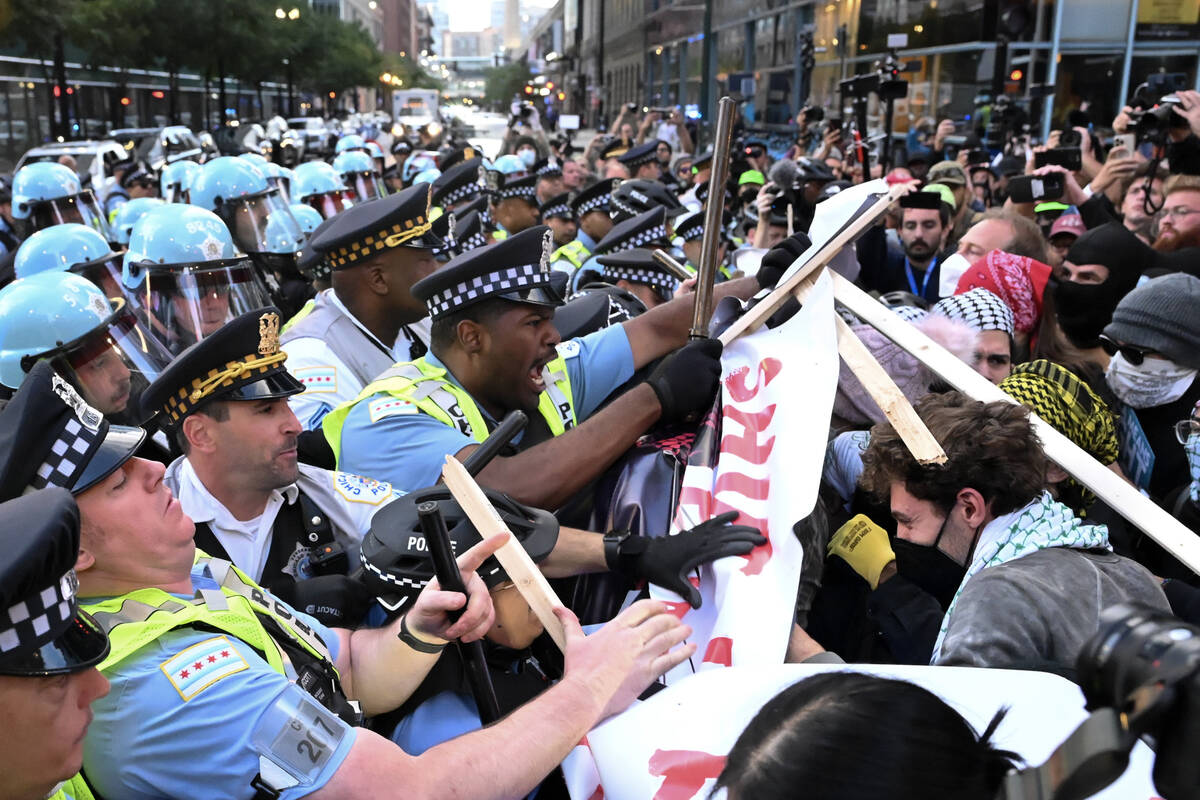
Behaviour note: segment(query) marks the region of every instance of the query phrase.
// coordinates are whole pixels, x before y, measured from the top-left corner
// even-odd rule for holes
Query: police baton
[[[725,96],[719,101],[708,196],[704,209],[705,219],[697,283],[696,282],[692,324],[689,333],[689,340],[707,338],[712,311],[713,290],[717,269],[717,251],[724,208],[724,193],[729,171],[733,120],[737,105],[732,98]]]
[[[445,591],[458,592],[468,597],[466,586],[452,550],[444,519],[435,500],[417,505],[418,518],[434,565],[435,573],[440,586]],[[500,711],[484,653],[482,642],[478,640],[469,643],[455,642],[465,667],[468,680],[482,723],[486,726],[500,718]],[[465,610],[465,604],[463,609],[447,612],[451,619],[457,621]]]
[[[670,255],[664,251],[655,249],[652,253],[652,259],[661,266],[674,277],[681,282],[688,280],[692,277],[680,263]]]

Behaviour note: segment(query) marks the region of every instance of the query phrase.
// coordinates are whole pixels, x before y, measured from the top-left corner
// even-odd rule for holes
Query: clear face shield
[[[282,176],[277,175],[267,177],[268,184],[278,191],[278,195],[285,204],[290,204],[290,180]]]
[[[357,172],[344,174],[343,178],[352,191],[354,197],[358,202],[362,202],[384,196],[386,193],[380,180],[374,173],[366,172]]]
[[[50,360],[58,373],[67,378],[81,393],[88,404],[102,412],[113,424],[140,425],[145,421],[139,410],[140,395],[171,361],[172,356],[138,319],[122,297],[112,299],[115,310],[101,325],[83,336],[43,353],[27,356],[22,362],[22,367],[29,370],[38,360]]]
[[[347,190],[340,190],[332,192],[310,195],[301,201],[314,208],[321,214],[323,219],[327,219],[354,205],[351,193]]]
[[[191,265],[146,265],[146,278],[137,295],[147,327],[174,356],[196,342],[210,335],[238,315],[270,305],[269,294],[250,258],[238,258],[221,261],[212,261]]]
[[[287,203],[278,192],[272,190],[262,195],[227,201],[220,206],[217,213],[227,225],[238,248],[242,251],[248,253],[293,251],[304,239],[304,235],[291,213]]]
[[[83,277],[100,288],[108,298],[121,298],[129,304],[131,309],[137,308],[137,300],[124,284],[122,277],[122,255],[114,255],[93,261],[74,265],[68,270]]]
[[[190,202],[189,193],[180,180],[175,182],[165,183],[161,185],[161,195],[165,202],[170,203],[187,204]]]
[[[36,203],[32,205],[29,220],[33,230],[41,230],[55,225],[67,223],[78,223],[86,225],[101,234],[108,241],[113,241],[114,237],[109,229],[106,217],[91,190],[86,189],[79,194]]]

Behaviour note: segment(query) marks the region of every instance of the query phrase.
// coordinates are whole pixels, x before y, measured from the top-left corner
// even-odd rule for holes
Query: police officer
[[[125,290],[122,280],[122,258],[98,232],[88,226],[77,223],[65,223],[37,231],[21,244],[13,260],[15,276],[21,278],[45,271],[69,270],[93,282],[110,298],[123,297],[129,301],[135,300]],[[153,201],[145,198],[134,203],[134,210],[143,203]]]
[[[14,176],[12,188],[12,212],[15,219],[23,221],[26,236],[49,226],[70,222],[81,223],[93,228],[108,241],[112,241],[107,222],[107,216],[102,210],[91,189],[83,189],[76,173],[60,163],[39,162],[22,167]]]
[[[137,313],[171,353],[176,354],[214,332],[236,315],[269,305],[268,291],[251,259],[238,251],[225,224],[215,213],[193,205],[169,204],[148,211],[134,226],[123,262],[123,284],[140,298]]]
[[[267,307],[241,316],[179,356],[141,397],[144,417],[154,415],[184,455],[169,465],[164,480],[196,524],[196,545],[211,555],[228,559],[261,585],[300,608],[319,607],[314,615],[328,624],[354,627],[369,602],[360,585],[344,578],[357,564],[358,546],[374,512],[394,496],[388,485],[299,463],[296,445],[301,429],[286,400],[305,389],[285,368],[286,353],[279,350],[279,310]]]
[[[0,385],[16,390],[36,363],[48,362],[58,374],[83,394],[89,404],[130,425],[144,420],[138,413],[138,399],[143,391],[172,358],[163,346],[142,326],[120,297],[110,300],[95,284],[71,272],[52,270],[31,275],[0,289]]]
[[[330,164],[320,161],[308,161],[296,166],[290,194],[293,201],[310,205],[320,213],[324,219],[329,219],[354,204],[351,192],[337,172]]]
[[[444,212],[457,211],[480,196],[482,189],[480,185],[479,173],[483,162],[479,157],[473,157],[443,168],[442,173],[432,184],[431,205],[440,209]]]
[[[562,271],[573,277],[575,273],[591,256],[597,244],[612,228],[613,222],[609,214],[611,194],[615,181],[605,179],[594,183],[577,194],[569,203],[579,224],[575,240],[559,248],[552,254],[551,265],[554,269]]]
[[[381,181],[375,174],[373,160],[367,152],[355,150],[338,153],[333,162],[333,167],[353,193],[356,200],[361,203],[383,196],[386,192]]]
[[[317,428],[327,411],[355,396],[368,383],[395,363],[421,357],[428,347],[427,310],[411,293],[411,286],[438,267],[432,249],[442,244],[431,232],[429,186],[422,183],[374,202],[350,208],[313,236],[308,246],[325,256],[331,268],[332,288],[319,293],[310,312],[289,326],[281,340],[291,360],[292,372],[308,390],[292,399],[292,407],[305,430]]]
[[[448,212],[438,217],[433,223],[431,230],[436,237],[442,240],[442,244],[433,250],[435,257],[443,263],[458,255],[490,243],[492,241],[485,231],[479,211],[471,211],[464,214],[457,212]]]
[[[652,206],[649,210],[620,222],[613,226],[607,235],[596,245],[593,254],[575,274],[573,280],[574,289],[578,289],[598,279],[604,268],[598,262],[598,256],[611,255],[634,248],[667,249],[671,246],[667,226],[667,209],[662,206]]]
[[[375,715],[399,706],[423,679],[449,639],[477,640],[491,625],[494,609],[475,570],[506,538],[494,536],[459,557],[469,597],[428,584],[405,614],[380,629],[333,630],[266,593],[228,562],[196,552],[192,524],[162,481],[163,467],[128,456],[141,431],[114,428],[63,384],[52,384],[49,368],[32,374],[0,417],[0,501],[48,483],[72,489],[80,509],[79,596],[91,602],[85,608],[110,637],[112,650],[102,666],[113,693],[94,704],[95,719],[84,743],[84,772],[100,796],[193,798],[201,786],[206,796],[241,798],[295,798],[323,790],[322,798],[405,795],[492,798],[523,796],[547,774],[600,718],[621,710],[656,677],[694,654],[695,645],[676,646],[689,631],[660,603],[639,602],[596,633],[585,638],[572,614],[559,610],[567,634],[566,674],[557,685],[494,726],[416,759],[356,723],[359,715],[341,688],[350,686],[363,714]],[[463,616],[452,624],[447,611],[464,608]]]
[[[538,203],[535,189],[537,178],[533,175],[515,178],[495,170],[486,171],[487,190],[491,205],[491,215],[496,227],[495,238],[499,240],[523,231],[539,224]]]
[[[538,160],[533,166],[531,170],[537,179],[535,192],[538,203],[543,204],[548,202],[550,198],[562,194],[566,191],[563,181],[563,174],[561,164],[554,158]]]
[[[578,229],[574,213],[569,203],[569,197],[568,193],[562,193],[544,202],[538,209],[543,221],[551,230],[553,234],[553,244],[556,250],[565,246],[574,240]]]
[[[679,219],[673,227],[686,261],[684,267],[694,275],[698,272],[701,255],[701,248],[704,235],[705,213],[700,211]],[[726,264],[727,242],[723,235],[718,238],[716,259],[719,266],[716,281],[728,280],[731,274],[730,267]]]
[[[188,203],[191,183],[200,172],[201,165],[191,160],[179,160],[165,165],[160,174],[160,195],[163,200],[169,203]]]
[[[530,425],[518,442],[519,453],[493,459],[480,475],[481,482],[537,507],[557,508],[610,465],[653,423],[677,419],[710,403],[719,377],[719,344],[711,339],[689,345],[659,366],[648,381],[638,385],[599,410],[602,403],[639,368],[685,343],[692,305],[684,300],[581,339],[561,343],[552,322],[555,308],[562,304],[561,276],[549,268],[549,229],[540,227],[457,258],[413,287],[413,294],[426,302],[433,320],[431,352],[421,359],[396,365],[361,392],[353,402],[340,406],[324,418],[323,427],[342,469],[387,480],[406,492],[438,481],[446,455],[466,458],[506,413],[519,408],[530,416]],[[753,280],[723,284],[724,293],[758,291]]]
[[[652,250],[644,248],[634,248],[617,253],[599,256],[596,260],[603,270],[602,276],[603,282],[628,291],[638,298],[647,309],[654,308],[670,300],[679,287],[680,281],[655,261]]]
[[[79,512],[69,493],[61,488],[46,488],[0,504],[0,545],[5,555],[0,568],[0,646],[0,707],[9,723],[0,737],[0,796],[18,800],[92,800],[92,795],[81,775],[83,739],[91,718],[89,703],[108,692],[108,682],[95,667],[108,653],[107,637],[88,615],[78,610],[74,567],[79,548]]]
[[[658,140],[652,140],[631,148],[625,153],[618,157],[618,161],[624,165],[629,171],[632,179],[639,179],[653,181],[659,181],[662,176],[662,168],[657,157]]]
[[[0,179],[0,260],[11,257],[21,243],[15,229],[12,205],[12,193],[11,178],[3,175]]]

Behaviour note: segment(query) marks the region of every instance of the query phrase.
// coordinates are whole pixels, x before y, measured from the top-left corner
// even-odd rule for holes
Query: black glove
[[[372,594],[363,583],[345,575],[327,575],[308,578],[295,582],[293,607],[314,617],[323,624],[331,627],[354,628],[360,624],[374,598]]]
[[[761,288],[766,289],[774,289],[780,278],[795,261],[797,257],[807,250],[812,244],[810,239],[805,232],[797,232],[790,237],[786,238],[766,253],[755,276]]]
[[[661,421],[668,423],[683,420],[689,413],[707,410],[718,388],[721,374],[720,358],[723,348],[719,339],[704,338],[692,341],[667,357],[656,367],[647,380],[657,397],[662,408]]]
[[[701,608],[700,592],[688,580],[688,576],[697,566],[728,556],[744,555],[767,542],[766,537],[753,527],[742,525],[729,525],[739,514],[731,510],[674,536],[652,537],[612,534],[605,537],[605,555],[608,568],[636,580],[644,580],[677,593],[686,599],[693,608]]]

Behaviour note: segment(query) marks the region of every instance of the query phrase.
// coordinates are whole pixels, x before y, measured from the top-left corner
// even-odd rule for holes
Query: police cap
[[[569,202],[569,193],[563,193],[551,198],[544,203],[538,209],[543,220],[553,217],[557,217],[569,220],[575,220],[575,214]]]
[[[452,167],[444,168],[441,175],[432,183],[433,190],[431,200],[432,205],[446,208],[475,198],[480,194],[479,171],[482,162],[481,158],[474,157],[459,162]]]
[[[99,663],[109,652],[107,636],[89,616],[79,611],[77,599],[78,582],[74,570],[79,550],[79,511],[68,490],[51,486],[0,504],[0,545],[5,555],[0,567],[0,675],[44,676],[77,672]]]
[[[679,286],[679,280],[673,275],[664,270],[654,259],[652,250],[641,248],[636,248],[613,254],[599,256],[596,261],[603,266],[603,277],[608,281],[614,283],[619,280],[648,286],[664,299],[670,299]]]
[[[665,247],[669,246],[665,222],[667,210],[659,205],[637,216],[617,224],[610,231],[597,245],[594,251],[595,256],[614,253],[635,248],[658,247]]]
[[[266,307],[239,316],[179,355],[143,393],[141,402],[144,415],[160,412],[162,426],[170,431],[176,429],[185,418],[211,400],[261,400],[287,397],[304,391],[305,386],[288,372],[284,365],[287,355],[279,346],[280,313],[275,307]]]
[[[337,214],[328,228],[312,236],[309,246],[325,255],[333,271],[354,266],[381,252],[400,247],[432,249],[440,243],[431,232],[430,205],[430,185],[418,184],[397,193],[352,206]]]
[[[633,170],[642,165],[655,161],[657,158],[657,152],[658,140],[652,140],[631,148],[623,154],[618,157],[618,161]]]

